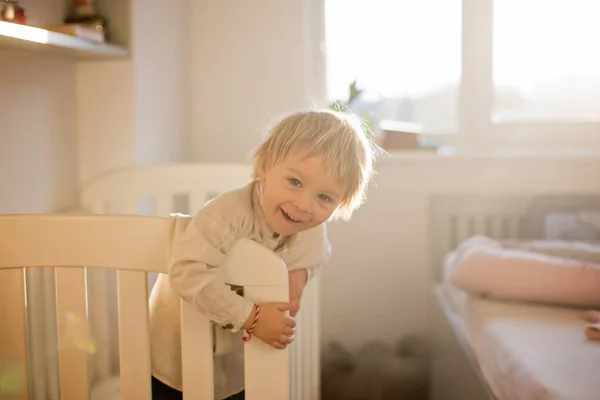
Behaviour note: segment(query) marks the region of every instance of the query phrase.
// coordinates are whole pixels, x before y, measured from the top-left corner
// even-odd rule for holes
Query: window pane
[[[371,95],[365,96],[352,109],[357,112],[370,114],[373,120],[391,119],[422,124],[424,132],[457,132],[458,84],[460,79],[461,43],[461,0],[326,0],[326,30],[327,76],[328,93],[330,100],[348,100],[348,85],[356,79],[359,87]]]
[[[597,43],[600,36],[600,0],[494,0],[494,24],[493,59],[494,101],[492,118],[494,122],[523,121],[552,121],[579,122],[600,120],[600,54]]]

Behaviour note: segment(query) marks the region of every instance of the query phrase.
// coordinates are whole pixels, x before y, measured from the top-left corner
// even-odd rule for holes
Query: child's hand
[[[299,269],[289,272],[289,293],[291,309],[290,310],[290,316],[294,318],[297,314],[300,308],[301,299],[305,285],[306,286],[308,275],[306,269]]]
[[[260,314],[256,325],[252,333],[266,343],[277,349],[285,349],[287,345],[293,342],[293,336],[295,332],[295,320],[284,313],[290,310],[290,305],[287,303],[265,303],[260,305]],[[253,311],[243,328],[248,330],[254,319],[255,311]]]

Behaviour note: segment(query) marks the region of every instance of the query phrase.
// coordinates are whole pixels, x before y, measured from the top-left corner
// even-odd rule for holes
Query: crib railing
[[[7,400],[33,398],[31,388],[36,377],[31,374],[28,347],[27,311],[24,267],[54,268],[56,277],[57,353],[58,357],[60,398],[64,400],[84,400],[90,398],[91,382],[88,366],[90,354],[94,352],[96,331],[88,329],[88,309],[91,301],[86,291],[86,273],[93,268],[117,270],[118,328],[120,383],[120,396],[124,399],[151,399],[150,338],[148,315],[148,272],[166,273],[170,238],[175,218],[128,216],[0,215],[0,272],[4,289],[0,291],[0,399]],[[255,301],[280,301],[287,298],[287,269],[276,255],[254,242],[246,241],[237,244],[227,258],[224,270],[237,285],[246,286],[245,295]],[[182,301],[182,346],[184,399],[214,399],[212,356],[213,350],[211,322]],[[250,400],[288,398],[288,350],[276,350],[255,339],[245,345],[246,371],[246,398]],[[235,269],[240,262],[257,264],[249,277],[247,268]],[[46,398],[38,393],[34,398]]]
[[[100,214],[137,214],[159,216],[165,216],[171,213],[180,213],[192,215],[209,200],[223,191],[247,184],[250,180],[252,169],[249,163],[181,163],[128,168],[111,172],[85,183],[82,188],[80,202],[85,211]],[[320,386],[320,312],[319,299],[320,279],[317,275],[304,290],[301,311],[296,317],[297,326],[294,343],[290,347],[289,383],[290,387],[289,400],[318,399]],[[103,341],[109,345],[100,348],[93,367],[98,380],[106,379],[114,373],[114,364],[111,360],[116,352],[116,345],[106,336]],[[92,281],[91,290],[109,295],[114,291],[115,279],[104,271],[99,271]],[[153,274],[150,274],[149,285],[154,283]]]

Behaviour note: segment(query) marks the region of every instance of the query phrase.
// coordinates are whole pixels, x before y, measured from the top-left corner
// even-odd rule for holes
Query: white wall
[[[30,213],[53,212],[76,206],[77,200],[77,156],[75,122],[75,71],[73,63],[49,54],[30,53],[15,49],[1,48],[0,56],[0,213]]]
[[[330,224],[329,228],[333,249],[332,261],[323,269],[322,290],[322,337],[324,341],[337,340],[353,349],[373,339],[393,345],[407,333],[429,336],[430,322],[430,303],[432,296],[433,268],[440,269],[442,265],[434,265],[433,238],[438,236],[446,225],[433,224],[430,199],[434,194],[446,194],[470,196],[507,196],[588,195],[600,192],[600,151],[584,154],[547,152],[542,154],[503,151],[496,154],[482,151],[471,153],[467,152],[448,157],[423,153],[399,155],[381,159],[376,166],[378,173],[365,204],[351,221]],[[474,216],[482,210],[472,210]]]
[[[185,160],[189,158],[188,73],[187,51],[189,2],[179,1],[166,7],[163,3],[132,0],[126,4],[105,0],[106,11],[114,14],[113,21],[118,23],[117,40],[126,44],[130,51],[130,57],[124,60],[83,62],[78,64],[77,75],[78,97],[78,124],[80,181],[83,182],[110,170],[123,167]],[[128,13],[130,18],[122,17]]]
[[[139,165],[177,161],[187,158],[188,146],[184,144],[187,139],[189,102],[187,97],[188,73],[188,26],[189,4],[188,0],[179,0],[166,7],[163,2],[143,1],[134,1],[132,35],[134,100],[135,104],[135,162]]]
[[[333,250],[332,259],[323,270],[322,289],[322,339],[325,345],[330,341],[338,341],[354,350],[369,341],[382,341],[393,346],[405,333],[425,334],[428,328],[427,313],[427,301],[429,294],[429,273],[426,256],[427,203],[422,199],[423,193],[407,190],[408,186],[419,184],[415,181],[405,182],[412,177],[405,169],[416,170],[421,167],[417,164],[387,162],[377,163],[377,175],[369,190],[367,201],[349,222],[340,221],[328,225]]]
[[[294,1],[265,0],[246,2],[233,0],[205,1],[195,0],[191,12],[191,46],[190,50],[191,68],[190,82],[191,92],[191,127],[193,159],[197,161],[247,161],[250,152],[255,147],[270,125],[285,112],[321,101],[323,92],[318,77],[314,76],[313,68],[322,61],[314,50],[311,33],[319,14],[314,1],[306,0]]]
[[[77,128],[79,163],[78,168],[80,182],[84,182],[103,172],[116,168],[134,165],[135,161],[134,104],[133,70],[130,61],[102,61],[100,62],[82,62],[77,65]]]

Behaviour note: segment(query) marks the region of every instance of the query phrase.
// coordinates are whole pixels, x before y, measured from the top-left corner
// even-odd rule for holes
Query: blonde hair
[[[332,217],[347,220],[351,218],[353,212],[360,207],[364,201],[368,184],[373,174],[374,152],[374,146],[367,137],[358,118],[349,113],[325,109],[302,111],[293,113],[284,118],[271,129],[266,138],[253,154],[254,164],[253,178],[257,179],[259,170],[270,168],[285,159],[289,152],[300,148],[307,151],[307,158],[318,155],[324,157],[325,167],[334,174],[335,178],[347,187],[339,206]]]

